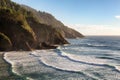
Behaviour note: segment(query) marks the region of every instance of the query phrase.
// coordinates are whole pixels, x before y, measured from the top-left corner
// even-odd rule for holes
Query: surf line
[[[66,52],[59,50],[61,49],[55,49],[54,51],[61,57],[63,57],[69,60],[74,62],[88,65],[96,66],[100,67],[98,66],[103,67],[114,69],[114,71],[116,71],[120,73],[120,70],[116,69],[116,67],[111,65],[103,64],[99,64],[91,63],[80,61],[74,60],[68,57],[68,56],[63,55],[61,54]]]
[[[75,73],[80,74],[84,76],[87,76],[94,80],[98,80],[98,78],[93,76],[93,77],[90,75],[86,73],[79,71],[68,70],[62,69],[56,67],[50,66],[52,65],[47,65],[46,63],[42,62],[42,60],[38,57],[42,57],[41,56],[37,56],[34,54],[30,53],[29,55],[30,55],[36,58],[36,60],[40,63],[38,64],[42,64],[42,65],[55,70],[58,71],[67,72],[71,73]]]

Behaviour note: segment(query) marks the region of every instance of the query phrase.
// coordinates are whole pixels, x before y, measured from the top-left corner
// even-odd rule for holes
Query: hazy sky
[[[48,12],[52,14],[54,16],[59,20],[63,22],[64,24],[77,30],[81,32],[82,34],[87,35],[120,35],[120,0],[11,0],[21,4],[25,4],[34,8],[35,9],[42,11]]]

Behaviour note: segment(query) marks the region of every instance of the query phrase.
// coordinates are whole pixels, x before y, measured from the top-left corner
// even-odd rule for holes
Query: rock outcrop
[[[28,45],[32,47],[32,46],[36,41],[36,36],[35,34],[29,25],[28,25],[26,20],[24,16],[23,15],[13,11],[12,9],[0,9],[0,32],[2,37],[1,37],[1,41],[3,38],[6,39],[7,43],[9,41],[10,46],[11,44],[11,48],[8,49],[7,45],[5,49],[5,46],[4,49],[1,49],[1,47],[3,47],[0,43],[0,50],[16,50],[20,49],[25,50],[29,50],[29,49]],[[4,46],[6,45],[4,44],[0,41]],[[27,44],[29,43],[34,43],[32,44]]]
[[[34,9],[30,7],[25,5],[20,5],[28,11],[32,12],[38,21],[43,24],[50,25],[55,28],[59,30],[60,32],[61,30],[61,33],[64,37],[69,38],[78,38],[85,37],[80,33],[78,32],[73,29],[70,28],[66,26],[61,22],[55,18],[55,17],[50,14],[45,12],[37,11]]]
[[[0,0],[0,51],[18,50],[25,50],[42,49],[46,49],[55,48],[57,47],[53,45],[69,44],[68,43],[65,39],[65,37],[70,38],[82,37],[81,34],[69,28],[64,26],[61,22],[56,20],[53,16],[47,13],[44,13],[38,12],[35,10],[36,12],[29,10],[22,6],[10,1],[11,0]],[[44,17],[48,16],[47,17],[47,18]],[[39,18],[38,16],[39,14]],[[51,19],[51,23],[50,21]],[[40,20],[41,19],[43,20]]]

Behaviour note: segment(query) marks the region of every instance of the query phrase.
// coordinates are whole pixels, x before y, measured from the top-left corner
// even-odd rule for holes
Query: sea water
[[[9,52],[5,54],[5,58],[8,62],[12,64],[13,71],[19,75],[27,77],[28,79],[35,80],[120,80],[120,37],[116,36],[98,36],[100,37],[94,36],[91,37],[87,37],[78,39],[67,39],[71,44],[59,46],[57,49],[53,50],[38,50],[30,52]]]

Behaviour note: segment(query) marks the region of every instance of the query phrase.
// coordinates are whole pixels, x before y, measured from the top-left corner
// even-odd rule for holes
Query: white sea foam
[[[93,57],[91,57],[91,58],[87,56],[88,57],[82,56],[80,57],[75,56],[71,56],[77,59],[77,61],[80,61],[78,60],[82,61],[84,63],[79,62],[81,63],[74,61],[76,62],[70,60],[70,59],[67,58],[68,56],[68,54],[67,57],[65,57],[66,55],[62,56],[59,55],[52,51],[48,51],[50,52],[46,52],[46,54],[38,53],[40,52],[33,53],[34,55],[39,56],[40,56],[39,59],[45,64],[51,67],[67,71],[73,71],[77,72],[81,71],[85,73],[87,75],[96,78],[94,79],[99,79],[101,78],[97,77],[90,73],[85,72],[85,70],[90,69],[94,67],[95,69],[104,68],[104,66],[101,66],[97,65],[98,64],[105,64],[103,65],[107,64],[105,65],[111,66],[113,64],[110,65],[110,64],[108,65],[107,62],[109,62],[107,60],[97,59]],[[119,75],[117,73],[114,74]],[[96,64],[96,65],[93,65],[92,64]],[[90,64],[92,65],[88,65]],[[78,59],[79,57],[79,60]]]
[[[115,68],[120,71],[120,65],[116,65]]]
[[[92,72],[88,73],[90,72],[86,71],[91,69],[93,72],[94,70],[99,71],[100,67],[102,69],[104,69],[104,66],[100,66],[85,64],[84,63],[90,63],[101,64],[107,63],[107,61],[106,60],[102,60],[96,59],[93,57],[90,58],[89,56],[85,57],[86,56],[79,56],[79,57],[75,55],[67,54],[66,53],[62,54],[62,56],[58,53],[54,52],[54,50],[35,50],[37,51],[29,52],[9,52],[5,53],[4,58],[7,61],[12,64],[13,72],[18,74],[19,75],[34,74],[38,73],[36,74],[45,73],[51,73],[57,76],[63,74],[63,76],[67,74],[69,74],[64,72],[64,73],[60,71],[56,71],[56,69],[64,71],[71,71],[78,72],[82,72],[87,75],[87,76],[92,77],[96,79],[100,79],[99,80],[101,79],[93,74],[91,74]],[[68,57],[70,58],[75,60],[85,62],[83,63],[82,63],[73,61],[67,58]],[[118,76],[116,77],[120,77],[118,74],[119,73],[114,73]],[[29,77],[27,77],[31,80],[34,78]],[[71,76],[71,72],[68,76]],[[120,68],[118,67],[120,66],[116,67],[116,68]],[[112,69],[108,69],[108,71],[110,70]],[[83,79],[78,78],[81,80]],[[77,76],[80,77],[82,76]],[[61,79],[56,79],[59,80]],[[66,57],[64,56],[68,56]],[[73,80],[75,80],[74,78]],[[105,69],[106,71],[106,68]],[[101,71],[100,72],[101,74]]]
[[[63,52],[62,51],[62,55],[65,56],[66,56],[74,60],[79,61],[85,62],[88,63],[99,64],[104,64],[108,62],[107,60],[99,59],[98,59],[93,56],[82,55],[78,56],[80,55],[71,54]],[[100,63],[98,63],[98,62],[99,62]]]
[[[39,56],[40,54],[40,58],[39,59],[45,64],[49,66],[64,70],[73,71],[79,71],[84,70],[89,67],[87,66],[83,64],[83,65],[79,63],[73,62],[67,59],[68,58],[60,57],[59,55],[52,51],[53,52],[48,52],[44,54],[40,53],[33,53],[34,55]],[[76,67],[76,65],[77,65],[77,66]]]

